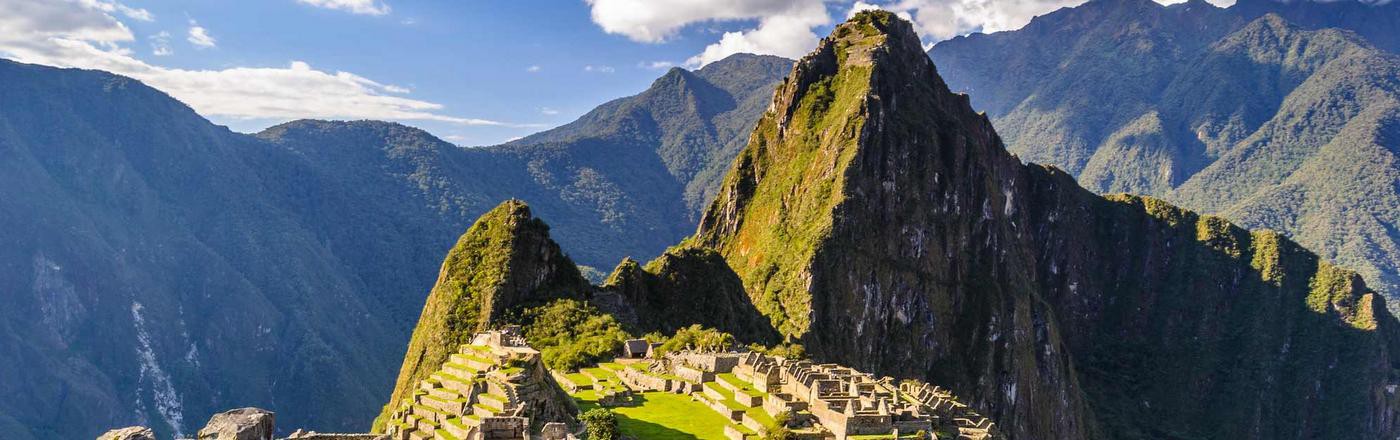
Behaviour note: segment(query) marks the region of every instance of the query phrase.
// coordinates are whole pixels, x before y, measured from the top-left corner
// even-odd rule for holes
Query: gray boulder
[[[272,440],[275,432],[275,413],[262,409],[249,407],[227,411],[212,416],[206,426],[198,431],[197,439],[202,440]]]
[[[97,440],[156,440],[153,430],[149,428],[141,426],[134,426],[110,430],[97,438]]]

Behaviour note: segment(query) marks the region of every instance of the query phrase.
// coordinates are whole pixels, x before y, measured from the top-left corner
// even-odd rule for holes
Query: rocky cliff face
[[[1400,162],[1395,146],[1400,135],[1400,60],[1393,52],[1400,33],[1400,2],[1241,1],[1227,9],[1198,0],[1166,6],[1147,0],[1100,0],[1042,15],[1020,30],[955,38],[939,43],[929,52],[952,90],[970,92],[975,108],[988,112],[1010,150],[1028,161],[1057,166],[1074,175],[1084,187],[1101,193],[1124,192],[1161,197],[1191,209],[1221,215],[1248,227],[1276,229],[1327,258],[1362,273],[1370,286],[1393,300],[1400,297]]]
[[[464,233],[443,262],[437,282],[429,294],[408,346],[393,394],[375,424],[377,433],[394,404],[411,395],[419,383],[441,367],[456,348],[470,343],[476,333],[501,322],[503,314],[522,306],[541,303],[554,298],[582,298],[591,288],[576,267],[550,237],[548,226],[532,215],[528,206],[517,200],[508,200],[484,215]]]
[[[1130,197],[1102,198],[1078,187],[1070,176],[1053,168],[1024,164],[1006,151],[987,118],[973,111],[966,96],[948,91],[908,23],[885,13],[870,11],[836,28],[815,52],[800,60],[777,94],[702,221],[694,243],[717,249],[741,280],[753,301],[786,336],[803,340],[812,356],[890,375],[921,377],[950,386],[1017,438],[1375,438],[1397,434],[1392,389],[1396,321],[1355,274],[1334,267],[1275,233],[1246,231],[1215,217],[1199,216],[1153,199]]]

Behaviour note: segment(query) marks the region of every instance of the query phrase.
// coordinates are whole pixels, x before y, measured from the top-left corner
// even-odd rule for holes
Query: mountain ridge
[[[1218,217],[1198,215],[1147,197],[1093,195],[1057,168],[1023,163],[1006,151],[987,116],[974,112],[969,97],[951,93],[920,46],[910,24],[887,13],[865,12],[842,25],[794,67],[689,244],[716,248],[738,275],[756,306],[789,338],[800,340],[814,359],[897,377],[920,377],[949,387],[1013,438],[1328,438],[1393,436],[1396,399],[1387,392],[1396,363],[1389,351],[1397,341],[1394,318],[1355,273],[1333,266],[1276,233],[1243,230]]]
[[[1012,150],[1026,160],[1063,167],[1096,193],[1127,192],[1161,197],[1190,208],[1224,215],[1247,226],[1279,230],[1333,260],[1362,272],[1371,285],[1394,300],[1400,281],[1400,192],[1390,190],[1400,178],[1393,149],[1388,147],[1400,98],[1398,55],[1379,49],[1360,32],[1294,24],[1279,14],[1256,11],[1258,15],[1202,4],[1132,7],[1143,15],[1103,19],[1127,3],[1102,1],[1041,16],[1022,30],[972,36],[939,43],[930,51],[955,89],[973,92],[974,105],[990,114]],[[1132,44],[1107,44],[1103,34],[1134,28]],[[1400,10],[1400,5],[1369,6],[1379,18]],[[1285,15],[1293,6],[1266,1]],[[1183,22],[1214,23],[1209,26],[1183,26]],[[1002,55],[994,59],[984,55],[994,48]],[[1056,52],[1046,47],[1076,48]],[[1105,65],[1105,58],[1123,61]]]

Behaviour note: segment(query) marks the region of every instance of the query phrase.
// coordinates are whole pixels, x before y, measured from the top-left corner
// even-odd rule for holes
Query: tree
[[[621,437],[616,416],[613,412],[605,408],[596,408],[583,413],[579,418],[586,428],[589,440],[617,440]]]
[[[524,334],[530,345],[541,352],[543,360],[548,367],[555,370],[572,371],[589,364],[613,356],[630,337],[613,317],[584,302],[570,299],[560,299],[545,305],[526,310],[524,314]]]

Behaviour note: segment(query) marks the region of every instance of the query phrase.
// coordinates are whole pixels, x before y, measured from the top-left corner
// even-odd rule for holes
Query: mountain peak
[[[526,305],[542,303],[555,298],[580,298],[591,288],[574,264],[549,236],[549,227],[541,220],[533,216],[529,207],[523,201],[510,199],[482,215],[461,237],[445,258],[437,281],[428,296],[409,344],[393,395],[376,424],[376,428],[402,399],[410,395],[418,382],[434,372],[458,346],[469,342],[474,334],[498,322],[503,315]]]
[[[1391,403],[1378,400],[1309,418],[1236,411],[1233,396],[1256,393],[1259,403],[1298,397],[1319,408],[1342,404],[1334,396],[1374,395],[1389,386],[1391,319],[1353,275],[1324,263],[1278,234],[1250,233],[1217,218],[1197,215],[1152,199],[1095,197],[1057,169],[1022,163],[1009,153],[985,116],[973,111],[966,96],[950,92],[919,45],[910,25],[888,13],[870,12],[853,17],[795,65],[731,169],[691,244],[714,248],[738,276],[753,303],[787,339],[800,341],[812,358],[896,377],[922,377],[944,385],[957,395],[976,396],[969,405],[991,416],[1015,438],[1096,438],[1189,427],[1188,435],[1239,438],[1345,437],[1346,430],[1370,437],[1389,435],[1393,428],[1366,424],[1366,415],[1390,411]],[[1274,351],[1292,330],[1238,333],[1204,325],[1222,317],[1241,323],[1236,328],[1300,329],[1329,337],[1292,341],[1285,355]],[[1345,367],[1309,356],[1354,350]],[[1235,369],[1238,352],[1259,369]],[[1201,303],[1217,309],[1201,314]]]
[[[802,296],[810,282],[807,265],[840,216],[835,213],[854,196],[887,191],[857,187],[891,178],[883,174],[900,170],[861,161],[924,156],[932,149],[985,151],[999,147],[986,120],[972,111],[965,96],[952,95],[938,77],[932,63],[924,53],[911,24],[886,11],[863,12],[835,28],[813,52],[800,59],[775,94],[768,112],[761,118],[747,147],[741,152],[710,209],[702,219],[697,236],[700,244],[719,249],[736,269],[749,291],[772,296],[754,301],[781,332],[790,337],[800,337],[809,331],[811,303]],[[783,243],[779,246],[755,247],[751,243]],[[963,157],[983,154],[957,153]]]

